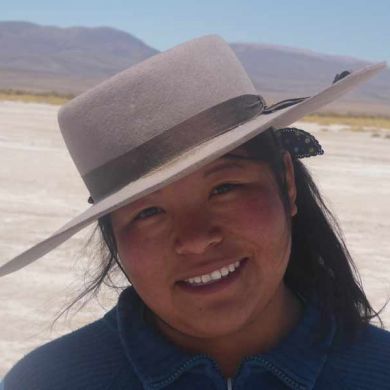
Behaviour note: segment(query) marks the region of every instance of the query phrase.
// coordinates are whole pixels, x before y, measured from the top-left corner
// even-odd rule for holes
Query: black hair
[[[289,288],[307,300],[315,299],[320,309],[322,319],[319,334],[324,334],[330,318],[334,317],[338,325],[338,329],[351,340],[375,317],[383,324],[377,312],[371,306],[365,294],[356,268],[344,241],[341,230],[336,219],[329,210],[310,174],[301,161],[292,156],[297,192],[296,203],[298,212],[290,221],[292,240],[291,253],[284,280]],[[76,298],[60,315],[65,312],[79,300],[89,295],[96,295],[104,284],[114,288],[125,288],[113,282],[112,276],[119,270],[124,273],[119,260],[110,215],[99,218],[96,229],[100,234],[100,251],[101,262],[99,267],[95,268],[95,273],[84,290]],[[276,179],[287,217],[289,218],[290,202],[287,189],[286,172],[283,157],[286,152],[283,148],[274,130],[269,129],[241,146],[250,158],[268,163]]]
[[[383,323],[378,312],[373,309],[364,292],[359,274],[345,243],[341,229],[335,217],[326,205],[319,191],[308,170],[302,162],[292,154],[292,158],[297,192],[296,201],[298,212],[291,220],[291,226],[292,244],[290,258],[284,278],[286,285],[297,294],[307,300],[315,300],[320,309],[321,319],[318,334],[319,338],[326,333],[332,317],[336,320],[339,337],[352,342],[372,319],[377,318],[383,328]],[[280,194],[287,216],[291,207],[286,180],[286,168],[283,161],[284,150],[276,132],[271,129],[254,138],[243,146],[253,158],[268,162],[274,174],[279,187]]]

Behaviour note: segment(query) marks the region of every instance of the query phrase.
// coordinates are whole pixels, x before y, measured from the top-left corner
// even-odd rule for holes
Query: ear
[[[295,216],[298,212],[296,204],[296,197],[297,193],[295,179],[294,167],[291,156],[289,152],[285,152],[283,157],[285,168],[286,181],[288,193],[290,204],[290,210],[291,216]]]

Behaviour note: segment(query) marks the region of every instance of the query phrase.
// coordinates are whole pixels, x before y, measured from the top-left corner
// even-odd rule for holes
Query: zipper
[[[233,389],[232,386],[232,380],[231,378],[227,378],[227,390],[231,390]]]

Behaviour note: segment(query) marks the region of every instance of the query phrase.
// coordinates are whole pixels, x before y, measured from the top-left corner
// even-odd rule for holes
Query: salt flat
[[[58,129],[56,118],[58,108],[50,105],[9,102],[0,102],[0,264],[4,262],[51,233],[88,206],[87,202],[88,194],[66,150]],[[370,133],[340,131],[341,126],[328,127],[299,123],[301,127],[310,131],[318,137],[326,152],[324,156],[305,160],[323,192],[330,207],[336,214],[344,231],[347,243],[360,272],[367,293],[374,307],[378,310],[390,296],[390,139]],[[87,229],[35,263],[16,273],[0,279],[0,378],[21,357],[36,346],[100,317],[105,310],[113,305],[117,294],[105,291],[101,302],[93,301],[71,319],[61,318],[51,330],[51,325],[55,315],[83,284],[83,271],[92,255],[84,249],[84,245],[92,230]],[[390,328],[390,307],[382,315],[386,325]]]

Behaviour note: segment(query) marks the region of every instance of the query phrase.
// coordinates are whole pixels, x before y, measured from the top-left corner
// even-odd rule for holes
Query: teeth
[[[221,270],[221,272],[220,270],[222,276],[227,276],[229,273],[229,269],[225,267],[224,266]]]
[[[218,270],[214,271],[211,274],[212,281],[213,280],[217,280],[221,279],[222,275],[220,271]]]
[[[209,283],[213,281],[215,281],[225,277],[230,273],[234,272],[240,265],[240,261],[236,261],[236,262],[227,266],[222,267],[221,269],[217,270],[214,271],[209,274],[202,275],[187,279],[184,281],[192,285],[201,285]]]
[[[206,283],[210,281],[211,280],[211,276],[208,274],[204,275],[201,276],[202,283]]]

